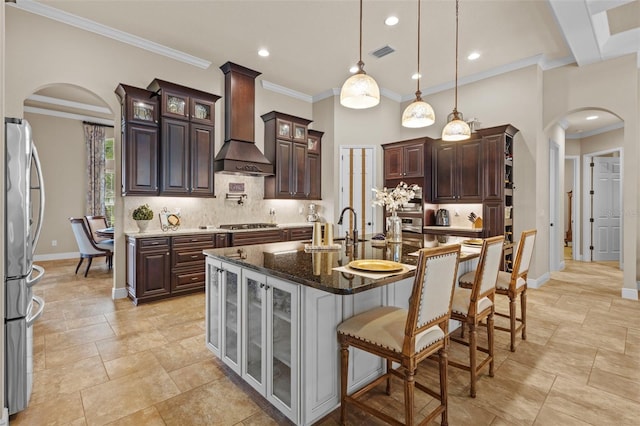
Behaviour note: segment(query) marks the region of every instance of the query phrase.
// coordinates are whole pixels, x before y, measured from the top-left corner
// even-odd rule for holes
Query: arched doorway
[[[558,177],[555,187],[550,188],[550,199],[557,201],[557,215],[561,229],[556,240],[550,244],[556,244],[560,249],[556,251],[563,258],[555,262],[562,262],[566,259],[589,261],[598,259],[592,257],[593,252],[602,252],[602,247],[606,244],[618,254],[616,258],[622,265],[622,221],[620,217],[621,207],[611,206],[612,201],[617,194],[621,204],[622,182],[622,173],[619,173],[620,180],[611,177],[605,189],[601,188],[593,193],[593,177],[598,182],[596,167],[600,157],[612,157],[618,159],[609,161],[622,165],[624,137],[624,123],[617,115],[601,108],[584,108],[568,112],[556,122],[564,131],[554,133],[557,139],[558,134],[562,133],[562,140],[556,140],[564,156],[564,161],[559,161],[556,173]],[[604,228],[599,222],[617,215],[619,220],[610,221]]]
[[[83,216],[85,212],[87,186],[86,169],[87,159],[84,135],[83,121],[106,126],[106,137],[114,137],[114,114],[105,101],[87,89],[71,84],[60,83],[48,85],[38,89],[24,100],[24,118],[31,124],[34,140],[40,154],[46,191],[46,207],[41,238],[36,251],[36,260],[54,260],[74,257],[78,249],[70,229],[68,218],[72,216]]]

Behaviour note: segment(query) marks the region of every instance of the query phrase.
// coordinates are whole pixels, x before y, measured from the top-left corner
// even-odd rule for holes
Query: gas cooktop
[[[275,228],[277,227],[277,224],[267,223],[247,223],[245,224],[232,224],[220,225],[219,228],[224,229],[235,230],[252,229]]]

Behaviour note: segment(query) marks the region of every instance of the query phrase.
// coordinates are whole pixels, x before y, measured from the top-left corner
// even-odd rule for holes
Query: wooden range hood
[[[227,62],[220,67],[225,75],[225,108],[224,112],[225,124],[225,141],[214,161],[214,169],[216,173],[257,176],[268,176],[274,174],[274,167],[255,144],[255,79],[260,73],[231,62]]]

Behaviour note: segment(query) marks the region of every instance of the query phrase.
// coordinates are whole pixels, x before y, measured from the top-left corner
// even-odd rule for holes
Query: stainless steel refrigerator
[[[45,304],[41,297],[33,295],[33,286],[37,284],[44,275],[44,268],[33,264],[33,257],[42,226],[45,199],[41,168],[36,148],[32,140],[31,128],[26,120],[5,118],[5,159],[6,163],[4,224],[5,228],[5,274],[4,278],[5,304],[5,338],[4,345],[6,381],[5,385],[6,405],[11,415],[26,408],[30,398],[33,380],[33,324],[42,314]]]

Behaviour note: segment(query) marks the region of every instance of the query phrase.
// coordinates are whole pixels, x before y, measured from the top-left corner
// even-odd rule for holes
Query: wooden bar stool
[[[469,347],[469,364],[464,364],[452,359],[448,361],[450,365],[470,372],[470,396],[475,398],[477,377],[482,368],[489,364],[489,376],[494,377],[494,359],[493,355],[494,347],[493,341],[494,323],[493,315],[495,311],[494,302],[497,278],[500,266],[504,242],[504,236],[496,236],[483,241],[478,267],[475,271],[473,283],[471,288],[455,287],[452,304],[451,319],[461,321],[463,328],[466,324],[469,328],[468,340],[451,336],[451,340]],[[487,337],[487,348],[477,346],[477,327],[482,321],[486,321]],[[479,364],[477,361],[477,351],[488,354]]]
[[[520,331],[523,340],[526,340],[526,303],[527,277],[533,252],[537,230],[533,229],[522,232],[521,237],[518,242],[512,272],[499,271],[496,286],[496,295],[509,296],[509,314],[502,313],[496,311],[494,315],[509,318],[510,323],[509,328],[498,326],[493,327],[497,330],[506,331],[510,332],[510,350],[515,353],[515,336]],[[462,276],[459,281],[460,286],[469,286],[473,284],[474,270]],[[520,318],[517,317],[516,302],[520,296],[521,314]]]
[[[448,324],[450,316],[453,290],[456,280],[460,249],[459,244],[431,249],[421,249],[408,310],[397,307],[387,306],[372,309],[345,320],[336,328],[341,349],[341,423],[345,425],[347,404],[352,404],[390,424],[399,425],[404,424],[414,425],[414,388],[416,387],[439,401],[439,405],[420,423],[424,425],[440,414],[442,425],[448,425],[447,406],[447,376]],[[387,370],[385,374],[352,394],[347,396],[348,379],[349,345],[387,359]],[[403,423],[363,402],[360,398],[380,383],[386,380],[386,394],[391,395],[391,374],[400,377],[404,382],[405,423]],[[439,393],[415,381],[416,366],[429,356],[437,357],[439,364]],[[400,363],[398,370],[392,368],[392,362]]]

